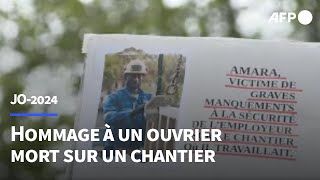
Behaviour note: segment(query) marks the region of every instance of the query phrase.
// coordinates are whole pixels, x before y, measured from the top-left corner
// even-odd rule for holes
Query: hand
[[[146,104],[146,108],[150,109],[155,108],[161,106],[167,106],[171,104],[172,102],[171,103],[172,99],[169,96],[159,95],[153,98]]]
[[[140,104],[142,105],[138,105],[131,113],[131,115],[136,115],[138,113],[143,111],[145,106],[145,104]]]

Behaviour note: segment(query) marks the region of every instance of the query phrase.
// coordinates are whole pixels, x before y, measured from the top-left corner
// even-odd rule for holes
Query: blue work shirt
[[[111,128],[115,141],[106,141],[106,149],[120,149],[118,148],[125,149],[138,149],[144,146],[144,139],[142,142],[136,141],[131,141],[121,142],[118,137],[118,129],[123,129],[125,133],[125,129],[143,129],[143,139],[145,135],[146,122],[143,110],[133,116],[131,112],[135,109],[135,108],[147,103],[151,99],[152,95],[149,93],[147,93],[140,89],[138,91],[138,96],[135,97],[131,95],[127,88],[123,88],[110,95],[104,103],[103,110],[104,116],[104,120]]]

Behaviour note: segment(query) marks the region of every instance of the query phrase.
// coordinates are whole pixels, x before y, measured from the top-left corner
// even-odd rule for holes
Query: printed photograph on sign
[[[130,47],[120,52],[106,55],[105,60],[102,86],[99,107],[97,112],[96,127],[100,129],[100,142],[93,143],[93,148],[99,151],[106,150],[108,156],[112,156],[112,150],[126,150],[129,156],[131,151],[138,149],[155,150],[174,150],[174,141],[164,142],[160,141],[156,142],[148,142],[145,137],[145,132],[149,129],[172,129],[176,128],[185,73],[185,66],[186,58],[180,54],[146,54],[143,50]],[[122,138],[130,138],[125,142],[120,141],[118,133],[119,129],[136,129],[137,131],[142,128],[142,141],[132,140],[130,135]],[[114,136],[115,141],[102,141],[106,122],[109,126]]]

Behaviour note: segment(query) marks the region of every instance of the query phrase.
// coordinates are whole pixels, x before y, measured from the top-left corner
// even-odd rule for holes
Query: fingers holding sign
[[[166,106],[171,105],[173,101],[172,97],[167,96],[163,95],[160,95],[156,96],[147,103],[146,106],[147,109],[151,109],[156,108],[162,106]]]

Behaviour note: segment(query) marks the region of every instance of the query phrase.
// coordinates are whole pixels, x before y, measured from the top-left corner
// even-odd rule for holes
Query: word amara
[[[100,141],[99,134],[100,129],[80,129],[78,132],[74,129],[66,130],[68,129],[40,129],[36,130],[31,128],[25,130],[23,126],[19,126],[19,131],[17,131],[15,126],[12,126],[11,131],[11,137],[12,141],[16,141],[16,137],[18,137],[20,141],[27,141],[31,142],[36,141],[81,141],[85,142],[90,141]],[[147,131],[147,136],[148,140],[153,142],[160,139],[163,141],[167,142],[172,140],[177,141],[222,141],[220,137],[222,132],[218,129],[178,129],[180,130],[172,129],[159,129],[151,129]],[[118,137],[120,141],[124,142],[129,141],[143,141],[144,134],[142,129],[119,129]],[[103,137],[103,141],[115,141],[112,133],[111,129],[106,129]]]
[[[129,153],[125,150],[102,150],[102,160],[107,163],[114,162],[127,162],[127,155],[130,155],[130,160],[135,163],[146,162],[209,162],[215,162],[215,152],[212,150],[165,150],[167,151],[159,150],[148,150],[134,150]],[[27,162],[31,163],[38,162],[57,162],[57,156],[60,152],[60,150],[21,150],[17,151],[12,149],[11,154],[11,162]],[[69,163],[74,162],[82,163],[83,162],[98,162],[98,152],[95,150],[65,150],[63,153],[64,157],[63,162]]]
[[[277,73],[276,69],[259,68],[251,67],[241,67],[233,66],[230,72],[230,74],[239,75],[255,76],[259,76],[268,77],[266,76],[275,77],[280,77],[280,74]]]

